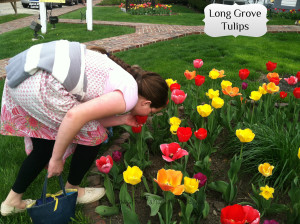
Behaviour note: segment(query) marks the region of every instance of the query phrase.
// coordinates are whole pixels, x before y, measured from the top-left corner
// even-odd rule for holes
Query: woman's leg
[[[52,155],[53,147],[55,141],[42,139],[32,138],[33,148],[32,152],[28,156],[23,162],[21,166],[15,182],[13,186],[4,203],[8,205],[13,206],[19,208],[24,208],[25,204],[22,200],[22,196],[28,187],[35,179],[38,175],[48,163]]]
[[[93,163],[95,160],[98,154],[100,146],[99,145],[95,146],[77,145],[76,149],[74,153],[71,161],[69,173],[68,180],[69,183],[76,186],[80,184],[84,176],[90,168]]]
[[[77,146],[72,158],[69,172],[68,181],[66,185],[66,188],[77,188],[78,190],[78,194],[79,198],[84,193],[83,189],[79,188],[79,184],[80,184],[84,176],[90,168],[93,163],[94,163],[99,151],[100,147],[99,145],[95,146],[77,145]]]

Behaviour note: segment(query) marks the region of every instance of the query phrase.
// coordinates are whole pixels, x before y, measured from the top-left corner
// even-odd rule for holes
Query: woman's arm
[[[136,128],[139,125],[134,116],[129,113],[122,115],[117,115],[109,117],[104,118],[99,120],[99,121],[103,127],[109,127],[123,125],[135,126]]]
[[[125,103],[122,92],[117,91],[105,94],[99,97],[81,104],[75,107],[68,111],[61,124],[59,128],[51,159],[50,160],[48,170],[48,177],[55,176],[59,175],[63,169],[63,156],[68,146],[76,135],[84,125],[88,122],[92,120],[97,120],[108,117],[125,112]]]

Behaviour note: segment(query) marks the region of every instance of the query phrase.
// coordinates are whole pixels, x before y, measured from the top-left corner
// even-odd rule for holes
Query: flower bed
[[[135,15],[171,15],[172,13],[172,9],[171,11],[172,6],[171,5],[157,4],[154,6],[152,6],[151,2],[146,2],[148,3],[140,4],[130,4],[127,12],[130,14]],[[125,9],[126,5],[123,3],[119,6],[121,9]]]
[[[300,128],[299,121],[300,107],[299,103],[300,95],[300,72],[284,79],[276,71],[277,63],[270,61],[266,63],[266,78],[269,82],[255,87],[248,80],[251,75],[248,69],[244,68],[237,71],[238,81],[226,81],[226,73],[222,70],[212,69],[208,75],[201,74],[202,60],[197,58],[194,62],[195,71],[184,71],[186,81],[179,84],[176,80],[168,79],[166,81],[170,89],[170,99],[167,107],[162,113],[153,116],[147,125],[147,117],[135,117],[142,126],[138,128],[123,127],[131,136],[130,140],[122,145],[123,153],[117,152],[110,156],[100,158],[97,162],[99,171],[103,173],[107,199],[110,204],[98,206],[96,210],[102,216],[122,215],[122,223],[145,223],[149,220],[155,223],[219,223],[230,223],[257,223],[261,222],[268,223],[298,223],[300,216],[300,185],[299,181],[300,161]],[[280,85],[284,81],[294,90],[290,92],[280,91]],[[219,152],[227,150],[227,156],[217,160]],[[249,176],[242,175],[243,171]],[[229,156],[227,162],[223,160]],[[283,197],[289,201],[282,201]],[[178,109],[183,105],[183,110]],[[220,216],[216,211],[220,210]]]

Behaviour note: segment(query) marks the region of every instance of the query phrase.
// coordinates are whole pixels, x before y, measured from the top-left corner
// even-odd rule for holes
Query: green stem
[[[254,100],[253,105],[252,114],[250,124],[252,125],[253,118],[254,114],[254,110],[255,102]]]
[[[135,199],[134,197],[135,193],[135,189],[133,184],[132,186],[132,209],[135,213]]]
[[[202,140],[200,140],[199,148],[197,150],[197,161],[200,161],[201,151]]]
[[[169,224],[168,215],[168,204],[167,193],[169,193],[165,191],[164,194],[166,206],[165,213],[165,222],[166,220],[165,224]]]
[[[243,150],[243,146],[244,144],[242,142],[240,153],[240,159],[242,159]]]

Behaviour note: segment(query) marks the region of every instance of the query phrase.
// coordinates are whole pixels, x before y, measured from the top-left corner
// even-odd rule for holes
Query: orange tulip
[[[237,87],[227,86],[227,87],[222,90],[222,92],[226,95],[230,95],[228,96],[234,97],[238,95],[242,95],[243,94],[239,93],[239,88]]]
[[[184,74],[186,78],[186,79],[190,80],[194,79],[196,75],[196,71],[191,72],[187,70],[184,72]]]
[[[181,195],[184,191],[184,185],[179,185],[181,184],[183,175],[181,171],[176,171],[171,169],[165,170],[166,169],[162,169],[158,171],[157,175],[157,179],[154,179],[155,182],[158,183],[158,184],[163,191],[169,191],[173,193],[175,195]]]
[[[283,78],[279,78],[279,77],[278,73],[268,73],[267,76],[268,80],[270,81],[271,78],[278,78],[280,80]]]

